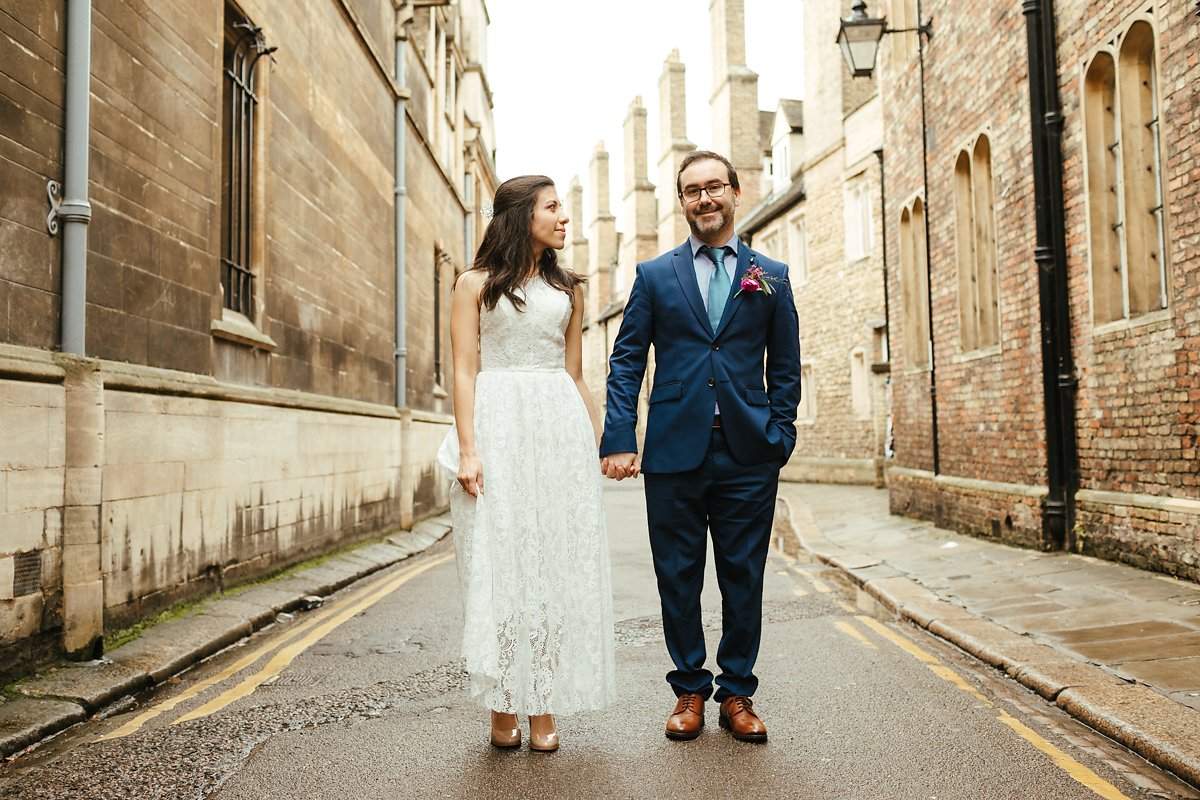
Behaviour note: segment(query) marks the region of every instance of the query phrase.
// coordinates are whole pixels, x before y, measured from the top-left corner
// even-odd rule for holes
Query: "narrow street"
[[[103,719],[85,723],[2,768],[0,799],[148,798],[246,800],[302,798],[753,798],[912,798],[988,800],[1003,798],[1196,798],[1200,795],[1078,723],[997,672],[911,626],[885,619],[820,566],[772,553],[768,570],[765,631],[756,704],[771,732],[765,747],[738,743],[717,727],[716,705],[710,704],[705,732],[693,742],[671,742],[661,732],[673,699],[661,677],[668,667],[646,537],[641,484],[630,480],[607,489],[622,696],[616,706],[591,716],[559,719],[563,745],[555,754],[493,750],[487,743],[486,713],[468,698],[458,655],[460,615],[452,539],[329,597],[321,608],[285,619],[179,677],[159,691]],[[710,569],[705,601],[712,654],[720,629],[720,601]]]

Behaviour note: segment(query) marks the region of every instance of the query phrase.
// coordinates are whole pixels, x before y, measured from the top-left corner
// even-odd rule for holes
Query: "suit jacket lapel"
[[[737,265],[730,288],[731,296],[726,305],[714,336],[719,335],[727,325],[740,306],[744,295],[733,296],[740,287],[742,279],[748,268],[750,256],[750,250],[745,244],[739,241]],[[698,297],[698,287],[696,291]]]
[[[713,332],[706,312],[704,303],[699,291],[691,249],[688,242],[686,242],[672,254],[672,263],[675,273],[688,303],[704,330],[712,336]]]

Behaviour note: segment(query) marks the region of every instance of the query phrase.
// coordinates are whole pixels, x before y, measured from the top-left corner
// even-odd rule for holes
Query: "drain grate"
[[[19,597],[41,592],[41,550],[36,550],[17,554],[14,557],[13,597]]]
[[[264,687],[300,687],[315,686],[318,682],[315,677],[301,673],[285,673],[263,683]]]

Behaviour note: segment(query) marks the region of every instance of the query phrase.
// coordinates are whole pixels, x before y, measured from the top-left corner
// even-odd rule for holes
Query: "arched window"
[[[901,286],[904,317],[904,354],[908,368],[928,368],[930,364],[930,331],[927,278],[926,273],[925,213],[922,199],[916,198],[901,211],[900,228]]]
[[[995,217],[990,144],[986,135],[981,135],[971,147],[960,151],[955,168],[956,231],[956,254],[959,283],[959,324],[962,350],[968,352],[993,347],[999,343],[998,283],[995,232]]]
[[[1154,31],[1149,23],[1140,19],[1097,54],[1087,68],[1084,83],[1085,150],[1094,320],[1097,325],[1136,317],[1167,308],[1165,209]]]
[[[1111,53],[1101,51],[1092,62],[1085,77],[1084,96],[1085,151],[1090,229],[1090,248],[1094,315],[1097,324],[1124,318],[1123,282],[1124,260],[1122,206],[1118,168],[1119,141],[1116,122],[1115,63]]]

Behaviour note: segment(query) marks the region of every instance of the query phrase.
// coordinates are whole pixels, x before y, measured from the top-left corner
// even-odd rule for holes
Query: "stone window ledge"
[[[223,317],[212,321],[210,329],[214,337],[234,342],[270,352],[274,352],[277,348],[277,344],[268,336],[262,332],[246,317],[240,313],[229,309],[223,309]]]

